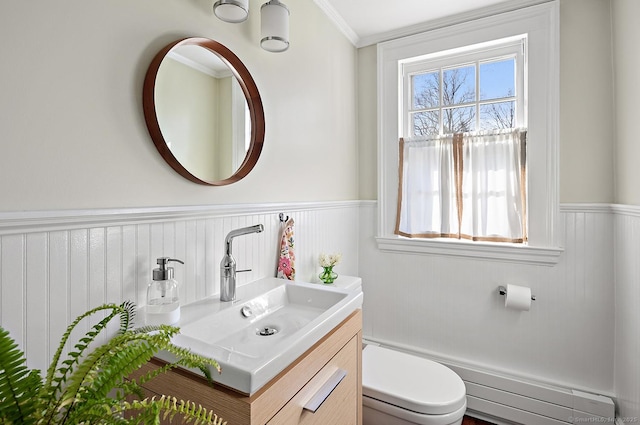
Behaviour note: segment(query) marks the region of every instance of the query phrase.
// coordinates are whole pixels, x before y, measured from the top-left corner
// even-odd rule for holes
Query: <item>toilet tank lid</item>
[[[363,395],[416,412],[426,414],[445,414],[453,412],[465,405],[466,399],[466,389],[463,381],[456,373],[443,365],[424,358],[377,346],[368,345],[363,349],[362,357]]]

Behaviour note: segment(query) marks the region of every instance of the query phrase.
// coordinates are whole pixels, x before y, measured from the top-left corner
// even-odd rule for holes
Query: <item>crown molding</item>
[[[395,30],[360,38],[356,46],[358,48],[364,47],[386,41],[417,34],[442,28],[492,16],[541,4],[554,2],[558,0],[513,0],[493,5],[428,21],[418,24],[409,26]]]
[[[317,6],[326,14],[329,19],[346,37],[353,45],[357,47],[360,42],[359,36],[353,30],[342,17],[335,9],[327,0],[314,0]]]
[[[395,39],[441,28],[516,10],[536,5],[558,1],[559,0],[513,0],[464,12],[441,18],[436,19],[386,32],[379,33],[364,37],[359,37],[330,3],[326,0],[313,0],[327,16],[356,48],[360,48]]]

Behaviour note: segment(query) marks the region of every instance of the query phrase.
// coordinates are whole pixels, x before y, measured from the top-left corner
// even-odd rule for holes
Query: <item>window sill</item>
[[[553,266],[557,264],[564,249],[560,247],[534,247],[525,245],[496,243],[474,242],[440,239],[412,239],[395,236],[376,237],[379,250],[386,252],[396,252],[427,255],[439,255],[466,258],[481,259],[535,265]]]

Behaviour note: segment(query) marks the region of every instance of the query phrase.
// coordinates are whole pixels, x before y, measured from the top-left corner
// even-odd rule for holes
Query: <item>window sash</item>
[[[408,137],[421,137],[414,133],[414,125],[413,118],[416,113],[438,112],[439,116],[438,125],[438,135],[445,134],[443,122],[443,111],[458,108],[471,107],[475,108],[474,131],[480,130],[481,106],[514,100],[516,120],[514,128],[523,128],[527,126],[526,86],[525,81],[526,68],[525,57],[526,36],[522,35],[496,40],[491,42],[467,46],[463,49],[456,49],[399,61],[402,78],[402,89],[404,101],[402,111],[402,134]],[[508,59],[513,58],[515,62],[515,94],[499,99],[481,99],[480,92],[480,64]],[[450,69],[462,67],[468,65],[475,65],[475,100],[457,104],[442,104],[442,73]],[[413,108],[412,76],[427,73],[440,72],[440,85],[439,89],[440,101],[438,106],[423,108]]]

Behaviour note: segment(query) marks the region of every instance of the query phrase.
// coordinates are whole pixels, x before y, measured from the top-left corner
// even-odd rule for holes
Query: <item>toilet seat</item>
[[[377,410],[382,408],[377,402],[389,404],[390,408],[394,407],[425,415],[447,415],[466,410],[466,390],[463,380],[454,372],[445,366],[427,359],[377,346],[368,345],[363,349],[362,357],[363,395],[365,399],[365,404],[369,403],[378,405]]]
[[[411,424],[436,425],[445,425],[460,424],[467,408],[466,403],[459,409],[451,413],[435,415],[431,415],[413,412],[363,395],[364,419],[364,424],[382,424],[386,425],[395,424],[400,424],[404,425]],[[382,419],[376,415],[376,420],[370,420],[370,416],[368,416],[368,410],[382,412]]]

